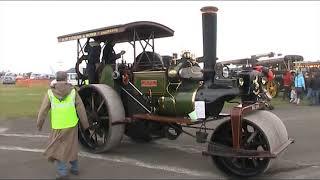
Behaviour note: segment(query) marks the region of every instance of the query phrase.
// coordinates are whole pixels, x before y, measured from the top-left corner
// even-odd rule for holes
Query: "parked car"
[[[30,78],[31,79],[40,79],[41,74],[33,73],[31,73]]]
[[[1,83],[6,84],[15,84],[16,80],[17,79],[13,76],[6,76],[3,78],[3,82]]]

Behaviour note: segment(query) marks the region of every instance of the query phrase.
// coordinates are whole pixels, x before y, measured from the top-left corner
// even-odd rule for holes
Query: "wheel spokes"
[[[90,129],[85,131],[79,128],[79,139],[80,143],[94,153],[105,152],[117,145],[121,140],[124,133],[124,124],[119,125],[115,128],[111,124],[113,118],[118,119],[124,119],[125,115],[123,106],[121,103],[121,97],[115,96],[118,94],[114,89],[110,88],[103,84],[91,84],[87,86],[82,86],[79,91],[79,94],[85,107],[90,126]],[[116,107],[111,113],[109,107],[109,106]],[[108,101],[112,102],[112,104],[107,104]],[[120,126],[121,131],[117,130]]]
[[[109,117],[105,112],[107,112],[105,108],[104,107],[106,101],[103,98],[99,93],[93,90],[92,90],[88,92],[89,96],[85,97],[83,102],[84,102],[86,108],[86,112],[90,120],[89,121],[91,126],[93,126],[93,129],[91,130],[89,135],[87,135],[87,139],[88,143],[92,144],[95,148],[103,147],[105,145],[106,141],[107,125],[109,123],[105,123],[108,121]]]
[[[257,136],[258,132],[259,131],[255,131],[252,133],[251,134],[246,141],[247,144],[251,143],[256,136]]]
[[[90,140],[96,132],[96,129],[94,129],[90,136]]]
[[[92,111],[95,111],[94,106],[94,94],[92,92],[91,99],[91,105]]]
[[[240,175],[253,175],[262,171],[266,168],[269,163],[269,158],[240,158],[230,157],[213,157],[214,159],[218,159],[223,167],[230,170],[234,173]],[[246,150],[269,151],[268,143],[260,129],[250,122],[244,120],[242,123],[242,130],[241,128],[242,136],[242,148]],[[228,140],[232,138],[231,128],[231,124],[226,123],[225,125],[218,128],[216,132],[214,137],[213,142],[221,144],[232,147],[232,140],[229,144]]]
[[[102,120],[106,120],[109,119],[109,116],[100,116],[99,118]]]
[[[105,100],[102,100],[102,101],[99,106],[97,110],[97,112],[99,112],[102,106],[105,102]]]
[[[255,158],[254,157],[251,161],[254,167],[258,167],[258,160]]]

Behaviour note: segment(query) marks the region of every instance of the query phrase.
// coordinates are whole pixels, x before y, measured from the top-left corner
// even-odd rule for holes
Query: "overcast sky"
[[[50,64],[55,70],[72,68],[76,60],[76,41],[58,43],[57,37],[61,35],[108,26],[127,23],[134,21],[154,21],[166,25],[175,31],[174,37],[155,40],[155,51],[163,55],[170,55],[175,52],[180,54],[181,50],[190,50],[198,56],[202,56],[202,29],[200,8],[204,6],[215,6],[219,8],[218,15],[218,34],[217,55],[220,60],[227,60],[248,57],[254,54],[273,52],[285,54],[296,54],[303,55],[306,60],[320,60],[320,2],[312,1],[285,1],[281,2],[271,1],[238,1],[179,1],[175,2],[167,1],[158,2],[150,1],[73,1],[67,2],[57,1],[39,2],[41,1],[21,2],[0,1],[0,70],[10,70],[14,72],[26,72],[30,71],[46,73],[51,73]],[[124,57],[130,62],[133,58],[130,53],[128,45],[120,45],[116,47],[117,52],[123,49],[127,51]]]

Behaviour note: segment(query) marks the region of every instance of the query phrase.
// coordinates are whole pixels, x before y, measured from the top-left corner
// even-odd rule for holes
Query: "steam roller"
[[[77,40],[78,54],[76,66],[78,75],[79,94],[84,104],[91,128],[84,130],[79,126],[79,139],[82,145],[91,152],[96,153],[110,152],[120,144],[124,135],[137,142],[148,142],[164,138],[175,140],[182,134],[190,135],[198,143],[207,143],[208,147],[202,154],[212,159],[219,169],[229,174],[244,177],[255,176],[267,171],[274,159],[284,151],[294,140],[289,138],[286,128],[281,120],[273,113],[265,110],[266,102],[263,86],[261,72],[251,68],[244,68],[238,73],[236,78],[228,79],[218,79],[215,70],[216,63],[217,23],[217,16],[218,8],[209,6],[201,8],[202,18],[203,48],[203,57],[193,58],[189,52],[183,53],[179,59],[175,54],[171,56],[162,56],[155,52],[155,39],[173,36],[174,31],[166,26],[158,23],[147,21],[141,21],[90,30],[58,37],[59,42]],[[133,47],[133,63],[128,63],[122,55],[121,61],[109,62],[111,61],[101,62],[100,70],[96,72],[97,82],[84,83],[88,80],[85,69],[82,73],[79,65],[84,61],[88,62],[92,56],[89,50],[87,55],[83,50],[91,40],[107,44],[111,39],[115,44],[127,42]],[[239,99],[238,105],[232,107],[229,114],[221,113],[225,103],[230,103]],[[215,129],[206,127],[209,121],[217,121],[218,125]],[[188,128],[197,129],[195,134],[184,130]],[[88,39],[84,44],[80,42],[82,38]],[[211,137],[207,137],[212,130]],[[199,65],[203,62],[203,68]],[[143,51],[138,53],[138,49]]]

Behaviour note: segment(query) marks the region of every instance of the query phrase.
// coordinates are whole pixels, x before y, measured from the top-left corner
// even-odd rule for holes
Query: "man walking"
[[[57,179],[66,179],[68,176],[67,163],[71,163],[71,168],[70,172],[77,176],[79,171],[78,166],[78,127],[77,125],[80,118],[81,128],[86,129],[90,126],[89,125],[85,109],[82,101],[79,95],[72,85],[67,82],[67,72],[59,71],[56,75],[56,83],[51,86],[44,98],[38,114],[37,125],[38,130],[41,131],[44,122],[49,110],[51,109],[51,127],[52,129],[47,146],[44,152],[49,161],[57,163],[57,170],[58,172]]]

